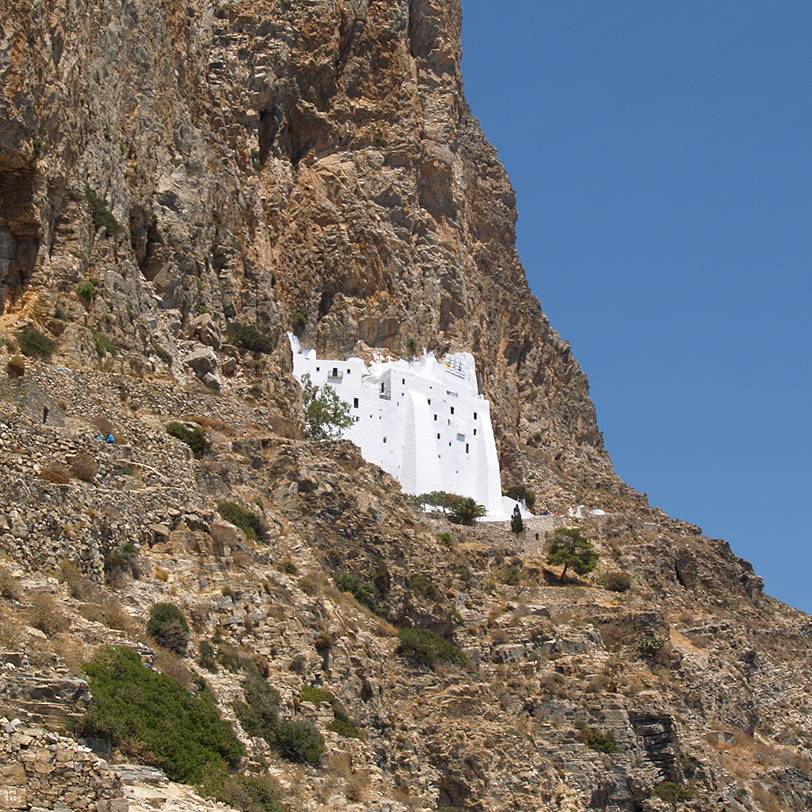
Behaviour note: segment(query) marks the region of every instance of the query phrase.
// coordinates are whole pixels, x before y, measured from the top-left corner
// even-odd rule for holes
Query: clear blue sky
[[[752,561],[770,594],[812,613],[812,148],[812,1],[591,0],[463,0],[464,81],[468,99],[509,172],[519,200],[519,250],[534,292],[588,374],[601,427],[620,476],[669,513],[701,525],[707,535],[728,539],[736,553]]]

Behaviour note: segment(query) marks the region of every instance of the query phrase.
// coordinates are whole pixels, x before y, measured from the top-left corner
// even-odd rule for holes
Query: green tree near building
[[[320,387],[312,383],[310,375],[305,374],[302,379],[305,420],[305,432],[308,439],[321,441],[339,439],[347,428],[351,426],[353,422],[349,405],[340,399],[334,388],[328,385]]]
[[[580,575],[585,575],[591,572],[596,568],[599,558],[599,554],[590,541],[583,537],[577,528],[558,528],[553,534],[548,549],[546,559],[547,563],[553,565],[564,566],[559,580],[564,581],[567,572],[570,568]]]
[[[514,506],[514,507],[511,519],[511,528],[512,532],[518,535],[524,530],[524,526],[520,508],[518,504]]]

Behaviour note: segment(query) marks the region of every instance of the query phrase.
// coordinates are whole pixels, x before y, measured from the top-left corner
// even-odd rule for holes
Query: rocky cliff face
[[[184,4],[159,0],[8,0],[0,14],[0,325],[4,340],[0,386],[0,621],[0,711],[14,746],[0,752],[0,790],[20,808],[79,803],[59,795],[59,781],[43,778],[41,793],[21,791],[31,770],[45,776],[63,751],[104,777],[104,791],[84,798],[82,807],[103,809],[119,788],[133,810],[143,797],[166,809],[212,806],[189,790],[143,788],[139,771],[119,764],[134,751],[122,746],[99,761],[30,725],[55,727],[76,713],[62,689],[101,642],[128,646],[194,691],[202,679],[247,749],[241,772],[275,776],[291,809],[615,810],[653,812],[676,804],[696,810],[804,810],[812,806],[809,619],[761,595],[760,579],[722,543],[649,507],[615,477],[605,454],[584,375],[531,296],[514,248],[515,205],[510,183],[464,101],[459,65],[460,4],[441,0],[190,0]],[[506,484],[524,482],[553,510],[588,500],[611,514],[577,522],[602,553],[596,576],[562,585],[542,561],[545,536],[556,521],[540,520],[517,538],[499,526],[464,529],[414,513],[390,478],[364,463],[349,445],[303,443],[299,391],[290,375],[289,328],[324,354],[464,350],[474,353],[492,409]],[[283,716],[311,719],[328,739],[321,767],[292,766],[234,716],[251,674],[249,658],[279,693]],[[149,607],[162,599],[177,603],[193,623],[186,656],[172,659],[142,632]],[[397,630],[416,626],[454,642],[465,657],[433,668],[398,654]],[[235,501],[260,515],[267,531],[256,540],[228,522],[224,501]],[[197,458],[165,430],[172,420],[201,428],[210,448]],[[302,701],[303,686],[331,691],[360,738],[335,731],[336,703]],[[606,588],[621,569],[630,578],[627,592]],[[110,430],[118,443],[98,442]]]
[[[156,340],[170,349],[195,335],[195,317],[209,312],[213,330],[226,337],[236,321],[255,324],[282,347],[283,331],[296,324],[321,353],[380,350],[403,356],[417,348],[473,351],[497,420],[497,435],[509,478],[541,476],[526,460],[553,462],[566,456],[602,462],[602,445],[584,375],[530,293],[514,247],[515,204],[511,184],[463,99],[460,71],[460,10],[457,2],[263,2],[245,3],[10,3],[1,40],[0,233],[3,310],[65,331],[59,352],[94,358],[87,326],[113,336],[132,365],[150,354]],[[120,226],[113,235],[99,234],[85,190],[100,196]],[[74,289],[87,278],[106,293],[97,297],[89,313]]]

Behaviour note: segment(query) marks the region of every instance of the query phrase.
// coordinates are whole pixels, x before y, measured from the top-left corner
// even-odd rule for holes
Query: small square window
[[[318,365],[316,368],[317,373],[318,372],[320,371],[320,367]]]

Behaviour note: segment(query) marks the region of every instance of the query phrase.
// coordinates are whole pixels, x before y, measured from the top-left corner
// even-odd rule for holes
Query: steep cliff
[[[274,776],[290,809],[624,810],[803,810],[812,807],[810,619],[762,595],[760,578],[724,544],[658,512],[616,478],[602,444],[585,377],[529,290],[514,247],[515,200],[503,169],[465,103],[460,72],[460,9],[457,0],[8,0],[0,13],[0,385],[0,655],[0,715],[59,729],[76,722],[81,666],[101,643],[124,645],[196,694],[212,698],[246,749],[239,772]],[[545,535],[557,521],[541,518],[517,537],[501,526],[462,528],[413,512],[393,480],[362,461],[350,445],[303,442],[300,392],[290,374],[289,328],[324,355],[472,351],[494,419],[505,484],[525,484],[558,511],[582,501],[603,506],[609,515],[575,521],[602,555],[596,575],[563,583],[542,561]],[[103,761],[71,754],[101,789],[67,799],[52,766],[76,746],[8,721],[9,746],[0,751],[0,789],[20,810],[36,806],[100,809],[123,792],[134,811],[147,796],[167,810],[203,808],[214,803],[120,762],[136,756],[155,764],[156,753],[118,740]],[[276,689],[282,717],[311,720],[328,740],[321,766],[291,764],[237,712],[258,674]],[[168,600],[178,604],[192,624],[187,647],[174,659],[143,631],[150,605]],[[416,626],[453,643],[446,664],[408,655],[401,632]],[[196,457],[176,437],[196,431],[205,439]],[[257,519],[241,531],[231,501]]]

